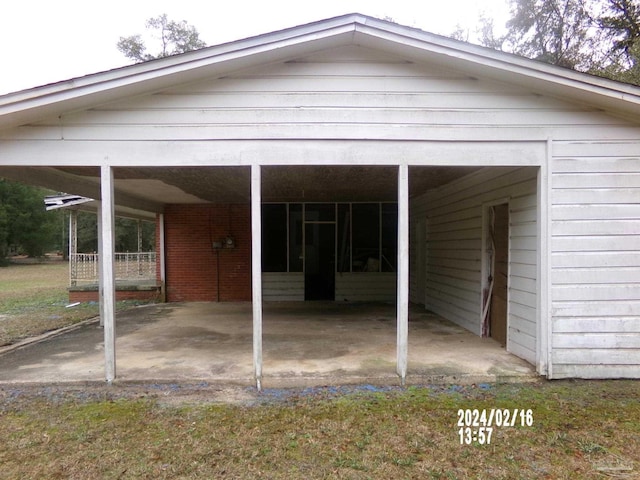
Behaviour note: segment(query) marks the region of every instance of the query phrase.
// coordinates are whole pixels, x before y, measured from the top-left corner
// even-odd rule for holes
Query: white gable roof
[[[178,55],[60,82],[6,95],[0,97],[0,128],[8,128],[29,123],[44,117],[82,109],[117,99],[156,91],[208,77],[219,77],[239,69],[294,57],[311,52],[346,45],[360,45],[421,62],[429,62],[458,69],[472,76],[479,76],[517,84],[538,93],[555,96],[640,120],[640,88],[459,41],[358,14],[351,14]]]

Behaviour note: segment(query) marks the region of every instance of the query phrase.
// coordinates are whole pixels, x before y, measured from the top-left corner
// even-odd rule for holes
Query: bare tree
[[[146,23],[146,28],[158,32],[155,36],[160,44],[160,51],[155,54],[148,53],[144,40],[140,34],[120,38],[117,44],[117,49],[127,57],[137,62],[142,62],[190,51],[205,47],[207,45],[199,38],[199,34],[196,29],[185,21],[176,22],[168,19],[167,14],[162,15],[148,19]]]

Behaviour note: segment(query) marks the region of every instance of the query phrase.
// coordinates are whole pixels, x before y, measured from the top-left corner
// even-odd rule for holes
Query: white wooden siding
[[[509,198],[510,234],[509,269],[510,273],[509,289],[508,350],[532,363],[536,361],[537,302],[536,289],[537,267],[537,211],[536,180],[537,170],[532,168],[486,168],[414,200],[411,211],[415,224],[423,214],[429,219],[426,252],[426,307],[479,335],[481,331],[481,269],[482,247],[482,204]]]
[[[552,349],[552,374],[554,378],[573,377],[595,378],[610,377],[640,377],[640,141],[632,142],[625,141],[613,142],[592,141],[588,142],[553,142],[551,209],[552,228],[551,253]]]
[[[534,177],[520,191],[512,193],[509,204],[510,226],[509,277],[508,336],[507,350],[535,365],[536,359],[538,322],[537,305],[537,253],[538,249],[537,204],[537,181],[534,172]]]
[[[395,272],[384,272],[380,273],[370,272],[359,272],[355,273],[337,273],[335,279],[335,301],[365,301],[388,302],[395,302],[396,296],[396,286],[397,276]]]
[[[262,292],[264,301],[303,301],[305,296],[304,281],[304,274],[300,272],[264,272],[262,275]]]
[[[335,296],[336,301],[345,301],[362,302],[366,301],[383,302],[394,302],[396,294],[396,274],[392,272],[375,273],[360,272],[356,273],[336,273]],[[305,301],[304,273],[298,272],[281,273],[275,272],[264,272],[262,276],[263,288],[263,300],[268,301]]]
[[[550,98],[504,83],[474,78],[463,72],[418,64],[361,47],[349,46],[236,72],[227,76],[98,106],[89,110],[62,115],[53,119],[0,134],[22,139],[109,140],[246,140],[295,138],[314,139],[346,139],[504,141],[545,140],[549,137],[576,139],[607,135],[614,131],[618,138],[628,129],[623,120],[615,120],[595,110]],[[626,135],[634,139],[635,132],[631,129]]]

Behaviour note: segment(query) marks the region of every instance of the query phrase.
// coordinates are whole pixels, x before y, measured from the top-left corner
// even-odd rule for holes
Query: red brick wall
[[[226,205],[198,205],[169,205],[165,210],[166,282],[167,301],[171,302],[182,301],[251,301],[251,231],[250,206],[238,204]],[[221,249],[217,251],[212,248],[212,243],[221,241],[228,235],[234,236],[236,247],[232,249]],[[219,259],[220,278],[217,277]]]
[[[153,290],[135,291],[131,290],[121,291],[116,291],[116,301],[129,300],[152,301],[158,301],[160,293],[159,290]],[[98,302],[98,293],[97,289],[92,291],[69,291],[69,303],[82,302]]]

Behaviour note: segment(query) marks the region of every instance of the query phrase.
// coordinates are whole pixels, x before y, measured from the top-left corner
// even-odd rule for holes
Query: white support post
[[[552,346],[552,335],[551,289],[550,274],[551,257],[550,236],[551,227],[550,210],[551,174],[550,167],[552,156],[553,140],[547,139],[547,154],[545,162],[543,162],[538,171],[537,188],[538,209],[537,214],[538,259],[536,289],[537,287],[538,326],[537,333],[538,337],[537,348],[537,370],[540,375],[546,375],[547,379],[553,379]]]
[[[97,229],[98,251],[98,281],[99,285],[98,290],[98,296],[100,312],[100,327],[104,327],[104,320],[105,316],[104,309],[104,296],[102,274],[102,259],[104,250],[102,236],[102,203],[98,201],[97,210]]]
[[[159,214],[158,217],[159,239],[159,250],[157,253],[158,257],[159,255],[160,269],[161,293],[162,301],[166,303],[166,282],[165,245],[165,219],[164,214]]]
[[[116,375],[115,326],[115,286],[114,263],[115,254],[114,249],[114,216],[114,183],[112,166],[101,166],[101,242],[102,250],[100,254],[100,275],[101,311],[104,330],[105,372],[107,382],[112,383]]]
[[[69,225],[69,250],[68,250],[70,270],[70,285],[77,285],[77,260],[76,256],[77,252],[77,210],[73,209],[75,210],[70,210]]]
[[[252,234],[252,295],[253,317],[253,357],[254,371],[257,389],[261,391],[262,373],[262,282],[261,259],[261,174],[260,165],[251,165],[251,212]]]
[[[409,197],[408,164],[400,164],[398,174],[398,257],[397,280],[397,372],[400,377],[402,385],[406,383],[408,348],[408,317],[409,295]]]

